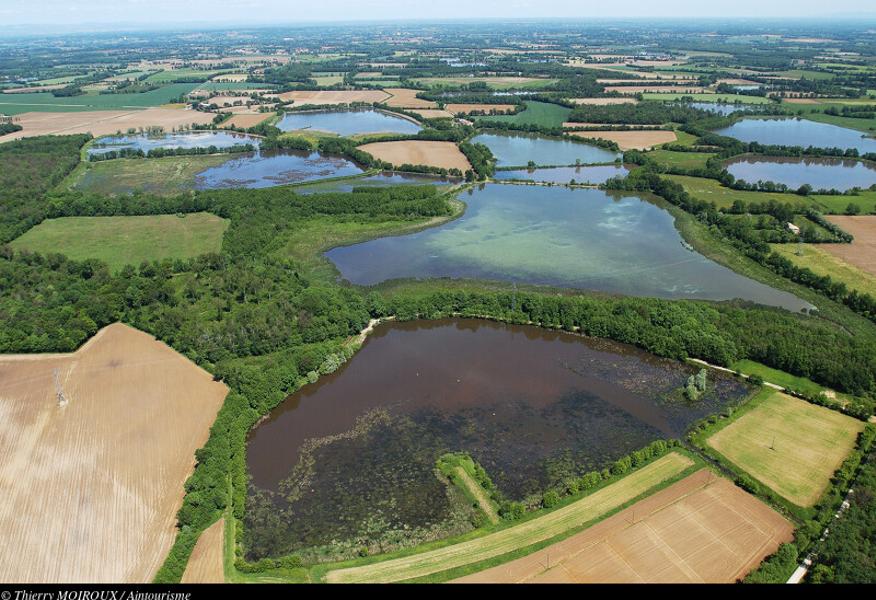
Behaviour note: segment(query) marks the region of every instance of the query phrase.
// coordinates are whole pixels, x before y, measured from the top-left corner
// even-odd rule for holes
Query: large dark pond
[[[451,277],[509,281],[602,291],[629,295],[720,300],[739,298],[796,311],[812,305],[786,292],[780,291],[741,275],[685,247],[669,212],[640,196],[612,194],[603,190],[556,187],[486,184],[459,196],[468,204],[465,214],[449,223],[409,235],[381,238],[354,245],[335,248],[326,253],[344,278],[355,284],[372,285],[391,279]]]
[[[334,133],[344,136],[373,133],[389,133],[414,134],[421,130],[420,125],[403,117],[391,115],[374,109],[363,109],[359,110],[290,112],[285,115],[276,126],[283,131],[312,129]]]
[[[745,142],[758,142],[765,145],[781,145],[809,147],[856,149],[861,153],[876,152],[876,139],[867,136],[862,132],[834,125],[795,118],[767,119],[746,118],[738,121],[728,128],[717,130],[718,134],[736,138]]]
[[[843,191],[856,187],[865,189],[876,183],[876,164],[863,161],[844,159],[749,156],[732,160],[727,165],[727,169],[735,178],[751,183],[762,181],[770,181],[787,185],[792,188],[797,188],[808,183],[815,189],[835,189]]]
[[[196,189],[215,189],[240,187],[249,188],[262,188],[334,177],[349,176],[362,173],[362,169],[350,160],[341,157],[324,155],[318,152],[282,150],[240,154],[218,166],[207,168],[196,175]]]
[[[589,144],[566,140],[548,138],[534,134],[495,132],[476,135],[471,141],[488,146],[497,160],[497,167],[526,166],[531,161],[544,166],[573,165],[577,160],[584,164],[611,162],[622,155]]]
[[[484,466],[506,498],[523,499],[571,476],[602,467],[655,439],[681,436],[691,423],[742,397],[747,389],[735,378],[710,374],[707,394],[691,404],[678,393],[693,369],[681,363],[658,358],[624,345],[526,326],[511,326],[486,321],[452,320],[384,324],[376,328],[363,347],[343,368],[288,398],[251,432],[246,456],[252,483],[247,507],[246,544],[252,558],[280,555],[310,547],[332,547],[316,556],[346,556],[380,540],[385,550],[469,530],[470,507],[435,475],[435,460],[448,451],[466,451]]]
[[[216,131],[198,131],[194,132],[169,133],[157,135],[145,134],[104,137],[96,141],[88,151],[88,155],[97,155],[125,149],[141,150],[146,153],[154,149],[178,149],[207,148],[211,146],[218,148],[226,148],[238,145],[250,144],[258,148],[259,138],[239,133]]]

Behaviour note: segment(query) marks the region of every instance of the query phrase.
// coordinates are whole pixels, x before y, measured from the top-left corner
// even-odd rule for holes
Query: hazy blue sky
[[[118,23],[152,25],[163,23],[209,22],[224,23],[235,21],[245,24],[287,24],[307,21],[412,19],[565,17],[569,18],[642,17],[831,17],[874,16],[874,7],[868,5],[870,0],[686,0],[625,0],[621,2],[609,2],[605,0],[452,0],[408,2],[401,0],[0,0],[0,22],[11,25],[35,24],[76,25],[87,23]]]

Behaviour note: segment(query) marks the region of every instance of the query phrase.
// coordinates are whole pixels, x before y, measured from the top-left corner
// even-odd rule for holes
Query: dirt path
[[[484,512],[491,523],[495,524],[499,522],[499,517],[491,501],[482,488],[461,466],[457,466],[455,470],[457,475],[469,491],[475,498],[482,511]]]

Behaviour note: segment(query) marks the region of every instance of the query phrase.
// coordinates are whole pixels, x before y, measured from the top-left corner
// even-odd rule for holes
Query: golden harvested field
[[[371,103],[377,103],[385,101],[390,96],[385,92],[378,90],[354,90],[336,91],[332,90],[314,91],[298,91],[283,92],[276,97],[285,102],[290,100],[294,102],[293,106],[316,105],[332,105],[349,104],[354,102]]]
[[[628,131],[573,131],[567,132],[573,135],[584,138],[597,139],[602,139],[616,142],[622,151],[634,149],[639,150],[651,149],[655,146],[662,144],[677,141],[676,132],[667,130],[630,130]]]
[[[635,104],[639,102],[636,99],[627,97],[615,98],[610,97],[608,98],[574,98],[570,101],[576,104],[580,104],[600,106],[624,104]]]
[[[454,103],[452,104],[446,104],[445,109],[455,114],[468,114],[475,111],[481,111],[489,115],[491,111],[495,111],[501,113],[513,112],[517,106],[509,104],[472,104]]]
[[[634,95],[640,93],[652,92],[681,93],[687,94],[698,93],[705,93],[708,89],[701,86],[647,85],[641,85],[637,86],[608,86],[604,88],[605,93],[616,92],[626,95]]]
[[[737,419],[707,439],[708,444],[740,468],[793,503],[803,507],[813,506],[827,487],[834,472],[853,449],[857,435],[865,427],[864,423],[840,413],[781,393],[775,392]]]
[[[223,563],[225,530],[223,517],[204,531],[199,538],[197,542],[181,579],[181,583],[185,584],[214,583],[224,583],[224,567]]]
[[[61,135],[79,133],[90,133],[95,136],[112,135],[119,131],[124,132],[131,128],[159,126],[169,131],[175,128],[190,126],[194,123],[209,124],[215,115],[203,112],[178,108],[168,108],[152,107],[142,110],[116,111],[112,110],[73,112],[31,112],[18,115],[16,123],[21,125],[24,129],[0,137],[0,142],[42,135]]]
[[[823,244],[819,246],[824,250],[850,264],[872,275],[876,275],[876,216],[827,216],[829,220],[854,236],[852,244]]]
[[[523,558],[456,580],[471,583],[730,583],[743,577],[781,544],[792,539],[793,525],[761,501],[707,469],[703,469],[577,534]]]
[[[414,165],[425,165],[448,169],[456,168],[463,172],[472,169],[466,157],[453,142],[441,141],[403,140],[405,141],[376,142],[363,145],[358,148],[381,160],[388,162],[396,166],[407,164]]]
[[[408,111],[416,114],[423,118],[427,119],[442,118],[453,118],[454,115],[449,112],[445,110],[435,109],[407,109]]]
[[[404,88],[387,88],[383,90],[391,96],[384,102],[389,106],[397,108],[434,109],[438,107],[437,103],[415,97],[419,90]]]
[[[194,452],[204,444],[228,389],[183,356],[147,334],[122,324],[113,324],[101,330],[74,354],[0,356],[0,494],[0,527],[4,537],[0,549],[0,582],[151,582],[175,538],[176,515],[184,496],[183,484],[194,468]],[[57,386],[62,390],[67,405],[59,404]]]
[[[611,511],[680,473],[693,464],[690,459],[680,454],[672,452],[621,479],[574,502],[543,515],[481,537],[405,557],[349,568],[330,571],[327,575],[328,582],[362,582],[375,583],[401,581],[426,576],[501,556],[552,538],[579,527]]]
[[[233,116],[225,122],[222,126],[227,128],[228,127],[248,128],[257,125],[270,117],[274,116],[274,113],[240,113]]]

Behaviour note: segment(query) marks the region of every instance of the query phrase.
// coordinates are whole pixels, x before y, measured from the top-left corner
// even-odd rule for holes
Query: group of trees
[[[577,106],[569,116],[569,121],[586,123],[615,124],[661,124],[673,122],[680,123],[686,123],[703,119],[712,116],[708,112],[690,107],[682,103],[676,104],[670,104],[659,102],[642,102],[634,104],[599,105],[584,104]]]

